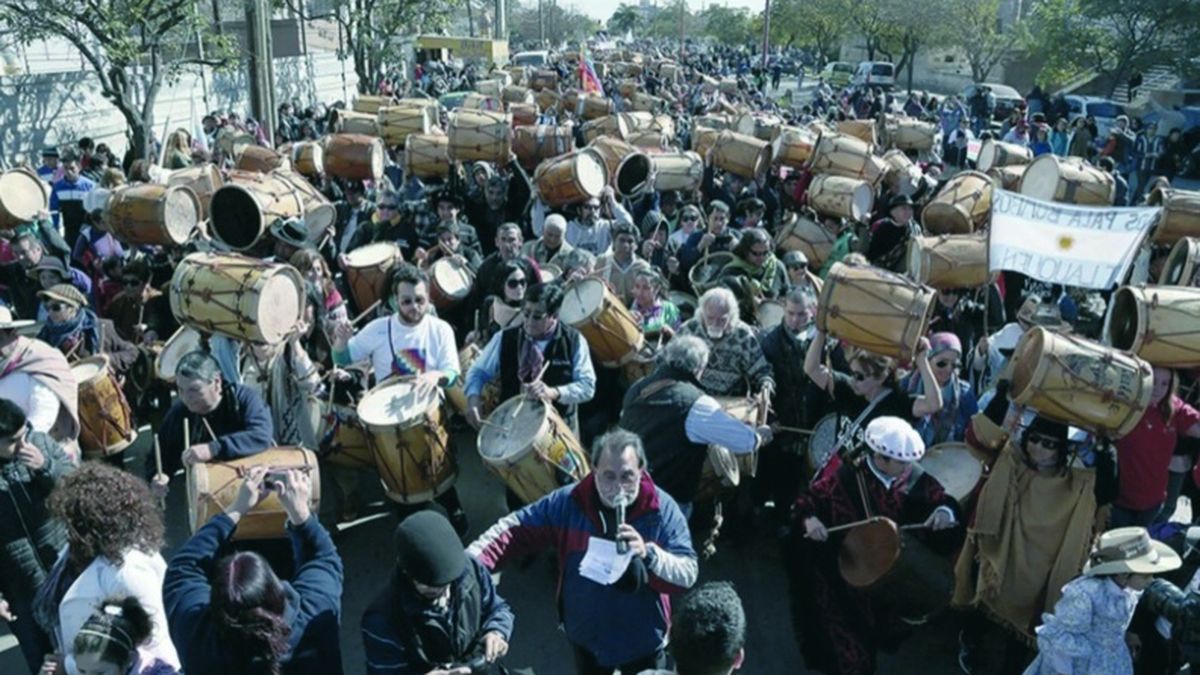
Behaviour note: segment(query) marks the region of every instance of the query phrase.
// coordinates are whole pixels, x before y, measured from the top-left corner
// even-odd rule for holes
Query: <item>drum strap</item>
[[[637,397],[638,402],[644,400],[656,393],[678,382],[669,378],[664,379],[653,382],[644,387]]]

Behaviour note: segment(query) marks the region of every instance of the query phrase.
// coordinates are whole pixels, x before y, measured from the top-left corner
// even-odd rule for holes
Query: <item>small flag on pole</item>
[[[585,49],[581,49],[579,64],[579,73],[582,86],[585,93],[596,93],[604,96],[604,91],[602,83],[596,74],[590,59],[587,54]]]

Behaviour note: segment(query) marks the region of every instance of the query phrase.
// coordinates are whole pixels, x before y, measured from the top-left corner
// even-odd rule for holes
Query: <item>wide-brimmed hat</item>
[[[4,306],[0,306],[0,330],[9,329],[17,329],[34,325],[36,322],[32,320],[17,320],[11,308]]]
[[[1110,575],[1126,573],[1141,574],[1158,574],[1178,569],[1181,565],[1181,558],[1174,550],[1164,543],[1151,539],[1145,527],[1126,527],[1110,530],[1101,535],[1084,568],[1084,574],[1090,576]]]
[[[77,307],[82,307],[88,304],[86,296],[77,288],[71,284],[57,284],[46,290],[39,291],[37,295],[44,300],[53,300],[67,303]]]
[[[921,437],[908,422],[898,417],[890,416],[882,416],[871,421],[866,428],[864,436],[866,443],[870,449],[884,456],[903,462],[914,462],[920,460],[925,452],[925,443]]]

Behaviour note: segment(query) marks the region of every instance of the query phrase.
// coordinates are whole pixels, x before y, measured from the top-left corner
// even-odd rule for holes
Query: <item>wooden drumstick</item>
[[[81,335],[80,337],[71,348],[65,355],[65,359],[69,362],[71,361],[77,351],[83,343],[83,338]]]
[[[206,418],[202,417],[200,418],[203,423],[205,428],[210,436],[212,441],[217,441],[217,436],[211,427],[209,423]]]
[[[382,299],[376,301],[360,314],[350,321],[350,326],[358,325],[357,324],[380,306],[382,302]]]
[[[541,369],[537,375],[529,384],[540,381],[548,368],[549,362],[547,359],[544,363]],[[515,420],[517,418],[524,404],[526,397],[522,397],[518,402],[514,409],[512,416]]]
[[[926,523],[914,523],[912,524],[901,525],[898,529],[902,530],[923,529],[929,527]]]
[[[183,420],[184,451],[190,448],[191,442],[190,426],[189,421],[185,413]]]
[[[799,434],[804,435],[811,435],[815,432],[809,429],[805,429],[780,425],[775,425],[775,428],[779,431]]]
[[[830,533],[853,528],[878,521],[880,517],[873,517],[865,519],[841,525],[826,528],[826,532]]]

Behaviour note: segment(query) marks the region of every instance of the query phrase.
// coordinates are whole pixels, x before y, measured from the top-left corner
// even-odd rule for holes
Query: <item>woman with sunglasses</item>
[[[87,298],[72,284],[59,284],[38,293],[47,311],[48,319],[39,332],[38,339],[60,350],[72,361],[103,354],[109,358],[110,365],[117,374],[124,374],[138,358],[138,350],[134,345],[119,336],[112,321],[107,319],[100,319],[88,305]]]
[[[720,274],[722,283],[728,286],[743,288],[755,297],[768,299],[781,297],[791,285],[787,271],[779,259],[774,255],[771,237],[762,228],[751,228],[743,231],[742,236],[733,249],[734,259],[723,268]]]
[[[930,347],[928,359],[937,385],[941,390],[941,396],[944,404],[938,412],[926,415],[918,420],[915,426],[928,447],[942,443],[963,441],[972,416],[978,412],[978,402],[968,380],[960,380],[958,375],[962,354],[962,346],[957,336],[948,332],[940,332],[929,336]],[[900,382],[903,389],[911,395],[918,396],[924,394],[924,381],[914,373],[910,373]]]
[[[503,262],[495,278],[497,283],[490,289],[482,304],[473,317],[473,328],[466,336],[464,346],[470,344],[484,345],[498,332],[511,326],[519,325],[523,299],[530,282],[524,267],[513,261]]]
[[[703,257],[719,252],[732,250],[740,237],[740,232],[729,228],[730,218],[730,207],[717,199],[710,203],[706,229],[695,230],[679,250],[680,274],[683,278],[687,278],[688,271]]]
[[[1097,452],[1093,469],[1072,458],[1067,425],[1037,414],[1021,434],[1007,432],[1018,419],[1008,401],[1009,380],[1003,379],[985,410],[973,419],[965,439],[977,455],[992,458],[986,480],[979,489],[970,531],[956,565],[954,605],[981,609],[967,615],[960,638],[960,662],[967,673],[984,661],[1020,669],[1032,658],[1033,631],[1043,613],[1052,611],[1064,587],[1086,562],[1098,509],[1113,500],[1117,490],[1115,461],[1108,450]],[[979,650],[982,645],[994,645],[998,652],[983,654]]]
[[[828,395],[825,401],[828,410],[839,416],[837,452],[843,454],[855,452],[863,440],[863,433],[871,421],[882,416],[898,417],[909,421],[939,412],[943,404],[941,389],[937,384],[928,357],[929,341],[922,338],[915,358],[916,370],[919,374],[925,393],[911,398],[897,382],[896,363],[893,359],[861,350],[856,351],[849,359],[850,373],[835,372],[823,362],[827,338],[823,331],[817,329],[806,353],[804,371],[814,385]],[[826,470],[836,469],[837,462],[831,459]]]

